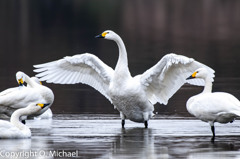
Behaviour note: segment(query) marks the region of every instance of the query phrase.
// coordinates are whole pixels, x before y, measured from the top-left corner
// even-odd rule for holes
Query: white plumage
[[[152,117],[154,108],[153,105],[157,102],[167,104],[169,99],[185,82],[190,73],[200,67],[206,67],[210,72],[214,72],[212,69],[194,60],[194,59],[179,55],[173,54],[169,54],[165,56],[154,66],[142,74],[132,77],[128,68],[128,62],[126,48],[121,38],[117,34],[109,30],[96,37],[104,38],[115,41],[117,43],[119,50],[119,56],[117,64],[114,70],[105,64],[96,56],[88,53],[76,55],[72,57],[68,56],[62,59],[44,64],[34,65],[35,69],[34,71],[38,73],[36,76],[40,78],[41,81],[46,81],[50,83],[67,84],[83,83],[92,86],[107,98],[120,112],[122,120],[122,125],[124,128],[124,119],[127,118],[136,122],[144,122],[147,128],[147,121]],[[197,84],[203,85],[205,83],[200,80]]]
[[[240,104],[239,100],[232,95],[228,93],[222,92],[216,92],[212,93],[212,87],[213,77],[214,77],[209,71],[204,68],[200,68],[195,71],[192,76],[189,77],[189,79],[198,78],[205,80],[205,84],[203,92],[190,98],[187,102],[187,108],[188,112],[201,120],[210,124],[212,130],[213,136],[212,140],[214,141],[215,136],[215,132],[214,123],[217,122],[222,123],[226,123],[233,122],[236,117],[240,116]]]
[[[13,113],[11,117],[10,122],[2,120],[0,120],[0,139],[5,138],[30,138],[31,136],[31,132],[29,128],[18,120],[22,117],[20,116],[26,116],[37,113],[44,107],[44,104],[40,104],[30,103],[27,107],[18,109]]]
[[[29,104],[34,102],[35,103],[49,103],[49,106],[48,106],[40,111],[36,114],[32,115],[35,116],[39,115],[45,112],[52,104],[54,100],[54,96],[52,90],[47,87],[35,82],[36,79],[33,78],[33,79],[24,73],[20,71],[16,73],[16,78],[20,86],[14,88],[10,88],[0,93],[0,112],[1,114],[5,114],[9,116],[17,109],[26,107]],[[22,84],[25,82],[27,83],[27,87],[26,87]]]
[[[49,107],[46,111],[38,116],[34,117],[34,119],[51,119],[53,115],[53,114],[50,108]],[[36,77],[31,77],[31,79],[35,81],[37,83],[41,85],[42,85],[42,82]],[[27,85],[28,87],[30,86],[28,85]]]

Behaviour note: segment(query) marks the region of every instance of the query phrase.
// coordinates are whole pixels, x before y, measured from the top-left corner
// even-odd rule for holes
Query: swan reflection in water
[[[46,140],[38,139],[40,138],[31,139],[27,138],[29,139],[5,139],[1,140],[0,149],[0,159],[5,158],[13,158],[24,159],[28,158],[29,159],[41,158],[41,156],[45,159],[50,159],[54,158],[50,155],[48,155],[48,151],[49,147],[48,148],[48,143]],[[45,155],[46,153],[46,157]]]
[[[120,134],[115,142],[113,142],[111,154],[110,152],[109,157],[114,158],[122,158],[120,157],[128,158],[133,158],[144,159],[149,158],[153,159],[158,158],[167,159],[168,157],[168,148],[164,146],[159,147],[155,147],[155,141],[153,131],[152,129],[134,128],[130,128],[132,129],[122,129],[122,133]]]
[[[47,136],[51,136],[51,129],[52,121],[53,120],[50,119],[46,120],[40,120],[42,121],[36,120],[27,120],[26,126],[27,124],[30,128],[33,134],[31,138],[23,139],[0,139],[0,159],[12,157],[13,158],[26,158],[30,159],[39,158],[39,154],[42,153],[42,155],[52,149],[51,145],[48,143],[52,140]],[[45,156],[44,159],[51,159],[54,157],[50,156]],[[34,153],[36,152],[37,154]]]
[[[178,158],[182,156],[189,159],[196,158],[222,158],[218,155],[223,156],[223,158],[240,157],[240,152],[238,152],[239,148],[238,141],[235,141],[236,136],[230,137],[219,137],[223,139],[214,143],[213,143],[208,140],[208,138],[200,136],[201,137],[195,137],[195,139],[192,139],[192,136],[184,136],[180,137],[174,136],[161,136],[157,133],[155,129],[131,128],[133,129],[125,129],[121,130],[121,133],[117,136],[116,140],[112,142],[112,148],[109,154],[108,154],[103,157],[114,158],[136,158],[143,159],[147,158],[156,159],[160,158],[163,159],[174,158]]]
[[[210,143],[212,142],[204,142],[206,143],[201,142],[192,148],[191,149],[188,154],[187,159],[199,159],[203,158],[220,159],[225,159],[240,158],[239,145],[234,142],[234,136],[233,140],[229,141],[229,137],[227,140],[226,138],[218,142]]]
[[[27,120],[27,124],[31,129],[33,135],[31,139],[23,140],[0,140],[0,150],[16,151],[17,152],[35,150],[44,150],[48,152],[51,150],[78,150],[79,154],[79,158],[98,158],[103,159],[107,158],[114,159],[122,158],[131,159],[129,158],[143,159],[147,158],[154,159],[181,158],[195,159],[196,158],[213,158],[225,156],[223,158],[240,158],[240,143],[238,133],[235,129],[239,124],[239,120],[233,123],[231,128],[226,127],[224,132],[220,127],[218,134],[220,135],[214,143],[209,142],[209,134],[203,134],[198,127],[204,127],[204,123],[196,121],[187,120],[152,120],[151,122],[152,128],[147,129],[136,127],[136,123],[130,123],[128,128],[123,129],[119,127],[118,120],[77,120],[75,118],[67,118],[76,120],[62,120],[58,119],[50,120]],[[81,127],[75,126],[79,123],[83,123]],[[191,130],[186,129],[186,127],[191,127]],[[179,128],[173,124],[180,125]],[[232,132],[230,136],[228,132]],[[161,126],[158,125],[161,121]]]

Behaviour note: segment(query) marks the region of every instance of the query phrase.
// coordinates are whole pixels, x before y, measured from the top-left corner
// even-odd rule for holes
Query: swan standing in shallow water
[[[232,95],[228,93],[222,92],[216,92],[212,93],[212,85],[214,74],[213,74],[204,68],[198,68],[188,79],[200,78],[205,80],[205,84],[203,92],[190,98],[187,102],[187,104],[186,104],[188,112],[201,120],[210,124],[213,136],[211,141],[214,141],[215,137],[215,131],[214,124],[215,122],[224,123],[233,122],[236,117],[240,116],[240,101]]]
[[[148,121],[153,115],[154,108],[152,104],[159,103],[167,104],[168,100],[185,82],[190,73],[200,67],[205,67],[213,72],[212,69],[190,58],[183,56],[171,54],[165,56],[154,66],[142,74],[132,77],[129,71],[127,54],[125,46],[121,38],[117,34],[112,31],[108,30],[97,36],[97,38],[102,38],[112,40],[117,43],[119,50],[119,56],[117,64],[114,70],[105,64],[96,56],[88,53],[76,55],[71,57],[68,56],[62,59],[44,64],[34,65],[35,69],[34,71],[38,73],[36,76],[40,78],[41,81],[46,81],[50,83],[67,84],[71,84],[80,83],[87,84],[93,87],[105,96],[114,106],[120,113],[122,121],[122,127],[124,127],[125,119],[129,119],[135,122],[140,122],[144,123],[146,128],[148,125]],[[203,81],[197,84],[204,85]]]
[[[31,132],[29,128],[21,122],[19,121],[21,116],[26,116],[37,113],[39,111],[40,111],[50,104],[40,104],[30,103],[27,107],[18,109],[19,110],[14,111],[10,119],[10,122],[2,120],[0,120],[0,139],[5,138],[30,138],[31,136]]]
[[[0,112],[1,114],[5,114],[9,116],[11,116],[13,112],[17,109],[27,107],[25,106],[31,103],[50,103],[49,105],[40,111],[39,111],[35,114],[33,114],[33,116],[37,116],[45,112],[52,104],[54,100],[54,96],[52,90],[45,86],[41,85],[24,73],[20,71],[16,73],[16,77],[18,84],[19,82],[19,87],[15,88],[10,88],[0,93]],[[27,87],[26,87],[22,84],[25,82],[27,83]]]

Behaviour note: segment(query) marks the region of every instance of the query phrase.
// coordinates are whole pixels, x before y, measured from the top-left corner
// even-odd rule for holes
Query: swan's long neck
[[[116,34],[116,38],[113,40],[117,43],[119,50],[119,56],[117,64],[115,68],[115,72],[118,73],[124,74],[126,76],[130,76],[130,74],[128,66],[128,61],[126,49],[124,44],[121,38],[117,35]]]
[[[31,87],[33,87],[37,85],[37,83],[32,80],[29,76],[25,74],[25,80],[27,84]]]
[[[205,85],[204,89],[202,93],[211,93],[212,91],[212,83],[211,78],[207,77],[206,79],[205,77]]]
[[[28,129],[30,129],[26,126],[21,122],[20,121],[20,117],[25,115],[29,115],[29,113],[27,107],[23,108],[22,108],[15,111],[12,115],[10,119],[10,122],[14,125],[21,130]]]

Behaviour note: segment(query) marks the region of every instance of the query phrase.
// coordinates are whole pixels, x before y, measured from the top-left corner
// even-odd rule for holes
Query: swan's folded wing
[[[13,92],[19,89],[18,87],[12,87],[14,88],[9,88],[1,92],[0,93],[0,97],[3,96],[4,96]]]
[[[81,54],[72,56],[68,56],[62,59],[55,61],[43,64],[35,65],[33,66],[38,69],[33,70],[39,74],[35,75],[40,78],[40,81],[45,81],[49,83],[64,84],[70,84],[81,83],[86,84],[91,86],[97,90],[101,93],[108,99],[111,101],[107,93],[108,87],[114,72],[114,70],[102,62],[99,58],[94,55],[86,53],[85,54]]]
[[[183,84],[187,82],[191,84],[196,85],[202,86],[205,84],[204,80],[198,79],[194,79],[190,81],[187,81],[186,78],[190,76],[197,69],[201,67],[205,67],[206,68],[211,72],[213,78],[214,76],[214,70],[203,64],[198,62],[191,58],[186,57],[181,55],[177,55],[172,53],[173,54],[168,54],[163,57],[157,64],[145,72],[141,75],[140,76],[140,82],[145,89],[147,94],[150,101],[150,102],[154,104],[158,102],[163,104],[167,104],[168,101],[172,96]]]
[[[0,139],[9,138],[16,138],[16,136],[18,136],[20,131],[19,130],[19,129],[9,122],[8,121],[0,120]]]
[[[35,101],[39,101],[39,98],[43,98],[42,97],[38,95],[34,89],[26,87],[18,87],[14,88],[10,88],[4,91],[2,95],[0,95],[0,113],[3,112],[11,112],[15,110],[16,109],[25,107],[30,103]]]

